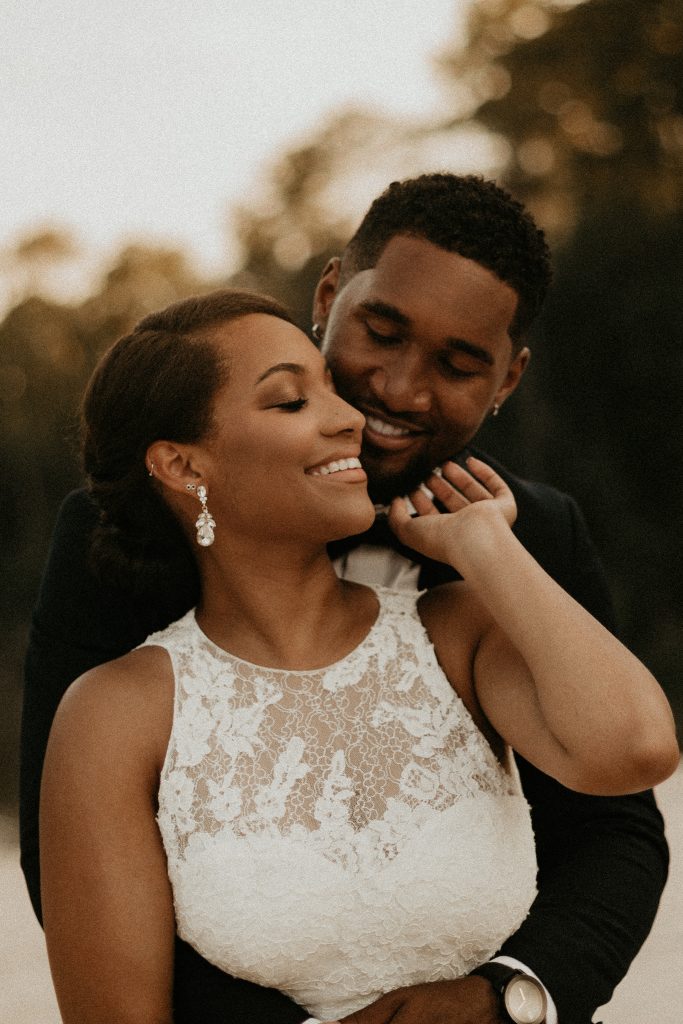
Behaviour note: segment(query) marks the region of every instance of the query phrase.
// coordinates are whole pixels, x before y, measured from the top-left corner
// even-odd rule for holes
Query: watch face
[[[546,1008],[546,999],[544,989],[531,977],[517,976],[510,981],[505,989],[504,998],[506,1010],[516,1024],[542,1024],[545,1018]]]

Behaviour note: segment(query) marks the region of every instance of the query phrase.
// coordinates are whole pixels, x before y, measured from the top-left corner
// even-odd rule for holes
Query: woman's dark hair
[[[472,260],[489,270],[515,290],[519,298],[517,311],[511,326],[511,336],[514,344],[519,347],[532,322],[541,309],[551,278],[550,258],[544,235],[521,204],[493,182],[478,176],[432,173],[393,183],[373,202],[343,253],[341,268],[342,283],[361,271],[375,266],[388,242],[398,234],[422,238],[434,245]]]
[[[82,462],[90,494],[99,511],[99,520],[91,538],[90,561],[96,575],[138,597],[154,592],[159,596],[177,584],[186,587],[191,578],[195,597],[198,592],[197,570],[191,549],[180,525],[159,494],[148,473],[145,457],[148,446],[159,439],[191,444],[210,436],[215,395],[228,380],[229,364],[214,341],[215,327],[251,314],[266,314],[294,323],[290,313],[272,298],[248,292],[226,289],[186,299],[142,319],[129,334],[117,341],[101,358],[88,383],[81,407]]]

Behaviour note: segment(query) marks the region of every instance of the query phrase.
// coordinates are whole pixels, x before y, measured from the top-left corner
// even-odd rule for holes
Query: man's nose
[[[427,412],[431,405],[431,392],[422,360],[417,353],[400,352],[385,359],[373,372],[370,379],[371,386],[376,396],[386,408],[394,412]]]

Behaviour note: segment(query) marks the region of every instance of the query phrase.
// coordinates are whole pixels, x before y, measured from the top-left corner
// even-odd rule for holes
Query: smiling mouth
[[[347,474],[355,479],[365,479],[365,473],[361,465],[360,460],[356,457],[351,457],[337,460],[333,460],[328,463],[317,466],[307,471],[307,475],[314,476],[324,476],[335,475],[341,473]]]
[[[369,443],[374,447],[393,451],[401,450],[410,446],[419,438],[424,436],[425,432],[418,429],[397,425],[370,413],[366,413],[366,422],[363,433],[365,441]]]

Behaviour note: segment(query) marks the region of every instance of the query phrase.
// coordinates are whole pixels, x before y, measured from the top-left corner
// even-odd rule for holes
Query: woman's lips
[[[367,478],[358,457],[349,457],[330,461],[307,470],[307,475],[317,477],[349,482],[364,482]]]

